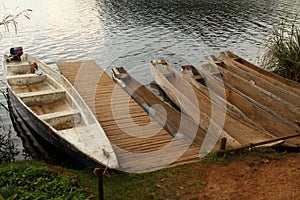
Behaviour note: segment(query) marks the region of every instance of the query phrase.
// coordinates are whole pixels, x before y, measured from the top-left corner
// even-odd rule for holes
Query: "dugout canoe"
[[[238,76],[248,81],[252,84],[264,89],[264,91],[271,93],[277,97],[299,108],[300,108],[300,100],[299,102],[300,95],[299,84],[298,83],[286,80],[282,80],[282,78],[278,78],[274,79],[275,75],[270,75],[270,72],[266,72],[262,73],[261,69],[259,73],[257,69],[253,71],[254,67],[250,68],[249,66],[243,65],[247,63],[242,64],[240,63],[241,59],[234,58],[234,59],[228,56],[228,52],[220,52],[220,61],[224,63],[223,67],[229,71],[234,72]]]
[[[174,137],[185,137],[193,141],[197,145],[201,145],[206,134],[205,130],[200,127],[192,120],[188,117],[184,115],[179,111],[161,99],[157,96],[145,86],[132,77],[123,67],[117,67],[112,69],[112,76],[113,80],[119,84],[140,106],[142,106],[145,111],[162,126]],[[228,142],[226,149],[231,148],[230,142]],[[215,148],[218,148],[217,144]]]
[[[284,137],[292,134],[296,134],[300,132],[299,127],[295,122],[300,116],[298,107],[278,97],[274,94],[256,85],[234,73],[236,71],[231,71],[226,68],[226,64],[212,55],[208,60],[214,60],[214,62],[210,62],[206,64],[202,65],[202,73],[206,74],[206,80],[214,79],[210,82],[215,92],[219,93],[223,89],[222,84],[225,84],[226,100],[237,107],[240,110],[248,117],[266,130],[271,134],[277,137]],[[283,145],[291,147],[300,147],[300,138],[293,138],[286,141]],[[222,78],[211,75],[217,72],[222,73]]]
[[[289,100],[284,97],[284,95],[280,94],[278,96],[278,90],[283,90],[279,85],[277,91],[275,86],[272,90],[267,86],[271,84],[265,80],[263,81],[268,83],[264,84],[256,84],[256,82],[251,79],[248,79],[240,75],[238,70],[234,70],[228,66],[225,62],[213,56],[209,57],[211,58],[207,58],[207,60],[214,60],[214,62],[209,62],[209,64],[204,64],[203,69],[209,73],[217,71],[222,74],[222,80],[227,84],[240,91],[257,102],[263,105],[276,113],[284,119],[286,119],[289,123],[293,124],[295,120],[299,118],[300,114],[300,108],[296,105],[292,103],[297,101],[300,97],[297,96],[297,94],[285,90],[286,91],[285,92],[293,96],[288,96]]]
[[[222,55],[222,59],[228,63],[232,63],[231,64],[236,66],[243,70],[256,75],[257,76],[261,77],[276,86],[281,88],[295,93],[299,96],[300,94],[300,84],[296,82],[278,75],[269,71],[263,69],[263,68],[256,65],[237,55],[230,51],[226,51],[224,52],[220,52],[220,55]]]
[[[174,71],[164,59],[159,61],[151,61],[150,68],[152,75],[154,79],[176,105],[181,108],[181,110],[197,122],[198,119],[200,124],[207,131],[212,124],[215,129],[221,129],[222,133],[228,135],[241,145],[263,141],[275,138],[275,137],[266,131],[251,125],[236,118],[226,112],[226,108],[222,107],[227,105],[216,105],[206,96],[194,88]],[[202,111],[197,113],[197,110]],[[211,133],[215,132],[215,130]]]
[[[211,93],[216,93],[214,85],[216,84],[216,80],[215,79],[211,79],[207,76],[214,76],[221,78],[222,74],[217,72],[209,74],[209,75],[204,70],[200,71],[195,67],[191,65],[183,65],[185,66],[181,66],[181,69],[182,77],[188,82],[195,88],[200,91],[200,92],[218,105],[219,103],[226,105],[226,112],[231,115],[243,121],[252,125],[260,128],[263,129],[262,127],[254,122],[250,119],[239,109],[234,105],[227,101],[225,97],[221,97],[221,91],[222,87],[220,82],[218,83],[220,87],[218,91],[217,95]],[[210,97],[212,96],[213,98]]]
[[[242,87],[243,89],[239,90],[237,89],[244,85],[245,80],[238,77],[215,64],[211,63],[203,64],[201,71],[195,68],[192,73],[185,70],[183,72],[183,77],[191,83],[195,87],[203,92],[207,91],[205,82],[209,83],[211,90],[217,93],[221,93],[225,85],[226,101],[240,110],[248,118],[266,130],[271,134],[277,137],[284,137],[293,134],[299,133],[299,128],[294,122],[297,117],[296,112],[297,108],[290,109],[285,106],[289,104],[280,105],[276,100],[271,101],[272,99],[265,96],[260,96],[265,93],[260,93],[261,90],[255,90],[256,86],[249,83],[246,87]],[[291,147],[298,147],[300,142],[298,137],[297,138],[289,139],[283,145]],[[232,86],[230,84],[234,78],[240,78]],[[202,74],[199,82],[199,77],[198,73]],[[260,97],[263,99],[258,101],[255,100]],[[288,117],[288,120],[284,117]]]

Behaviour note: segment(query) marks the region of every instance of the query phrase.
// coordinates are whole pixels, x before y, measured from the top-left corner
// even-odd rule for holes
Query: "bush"
[[[295,81],[300,82],[300,29],[296,25],[296,19],[289,28],[286,27],[287,21],[283,21],[278,25],[273,27],[271,34],[266,46],[266,51],[262,58],[262,64],[264,68],[270,70],[279,75],[284,77]]]
[[[15,160],[15,156],[17,156],[19,152],[19,151],[16,150],[15,145],[11,137],[11,132],[9,131],[10,132],[6,135],[4,135],[0,134],[0,163],[5,163],[10,162]],[[2,129],[4,128],[0,127],[0,130],[3,131]]]
[[[17,162],[13,163],[10,163],[0,168],[0,200],[1,196],[5,199],[9,198],[14,199],[28,199],[32,200],[39,199],[58,199],[65,200],[69,199],[78,200],[90,199],[90,195],[86,193],[82,187],[80,186],[78,178],[74,175],[64,172],[63,169],[54,166],[42,165],[38,163],[28,162]]]

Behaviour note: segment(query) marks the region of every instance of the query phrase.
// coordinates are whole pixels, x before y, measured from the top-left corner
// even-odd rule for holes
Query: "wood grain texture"
[[[161,167],[165,167],[180,165],[187,163],[195,162],[199,161],[199,146],[193,144],[187,148],[184,143],[176,143],[175,139],[155,121],[151,119],[143,109],[119,86],[93,61],[84,61],[82,62],[66,62],[57,64],[63,75],[72,83],[94,113],[111,142],[117,155],[121,170],[128,170],[132,171],[139,166],[144,166],[145,170],[150,169],[157,169]],[[165,166],[165,161],[173,157],[178,152],[182,151],[183,147],[188,149],[181,156],[169,165]],[[159,156],[154,152],[160,152]],[[160,150],[167,149],[164,151]]]

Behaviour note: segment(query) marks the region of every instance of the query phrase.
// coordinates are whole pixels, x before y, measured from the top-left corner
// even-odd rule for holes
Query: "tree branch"
[[[28,19],[30,19],[29,15],[26,13],[31,12],[33,11],[31,9],[27,9],[22,11],[16,15],[11,15],[11,14],[4,16],[3,20],[1,21],[0,22],[0,26],[5,26],[6,29],[9,30],[9,25],[12,24],[14,25],[15,31],[17,31],[17,24],[16,19],[20,17],[20,16],[24,16]]]

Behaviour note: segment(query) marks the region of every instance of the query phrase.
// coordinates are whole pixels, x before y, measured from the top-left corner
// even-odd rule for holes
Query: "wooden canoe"
[[[221,52],[222,57],[224,61],[229,62],[238,67],[248,72],[256,75],[257,76],[261,77],[276,86],[288,91],[289,91],[296,93],[299,97],[300,93],[300,84],[294,81],[290,80],[271,72],[265,70],[260,67],[257,66],[243,58],[229,51],[225,51],[227,52]]]
[[[151,72],[154,79],[175,103],[179,107],[193,119],[199,119],[200,117],[199,124],[207,131],[210,125],[216,125],[215,127],[222,129],[222,134],[231,136],[230,137],[240,145],[246,145],[244,144],[254,143],[271,139],[275,137],[266,131],[259,128],[253,126],[245,122],[240,120],[229,114],[221,107],[213,102],[206,96],[194,88],[174,71],[168,64],[165,60],[161,61],[152,61],[150,65]],[[196,105],[194,99],[190,100],[192,96],[186,96],[192,93],[196,96]],[[198,108],[201,112],[195,112]],[[200,114],[197,117],[195,113]],[[185,92],[190,89],[189,93]]]
[[[8,93],[11,103],[27,125],[52,145],[66,153],[87,167],[104,166],[111,168],[118,168],[118,161],[113,149],[105,133],[95,117],[81,97],[70,83],[61,75],[44,63],[27,54],[21,57],[22,61],[11,61],[7,55],[3,55],[3,65],[6,84],[8,89]],[[39,73],[34,73],[33,65],[36,65]]]
[[[256,70],[254,70],[246,66],[227,56],[227,54],[221,51],[220,56],[220,60],[224,63],[223,67],[227,69],[229,71],[233,72],[240,77],[248,81],[252,84],[264,89],[264,91],[271,93],[277,97],[299,108],[300,108],[300,103],[299,99],[300,97],[300,93],[299,89],[295,86],[296,87],[292,87],[288,85],[286,85],[292,81],[285,81],[285,83],[277,80],[272,77],[266,72],[264,73],[260,73]],[[295,85],[299,85],[298,83],[294,83]]]
[[[207,75],[205,70],[199,71],[196,67],[189,65],[185,65],[187,66],[181,66],[182,77],[194,87],[206,96],[216,103],[216,105],[220,104],[219,102],[223,102],[221,104],[226,104],[226,112],[231,115],[243,121],[259,128],[263,129],[261,126],[254,122],[250,119],[239,109],[234,105],[227,101],[225,95],[224,97],[220,96],[222,95],[222,91],[221,84],[219,81],[218,84],[220,86],[218,91],[215,91],[215,87],[214,86],[216,81],[215,79],[211,79],[207,76],[214,76],[221,77],[221,73],[216,73]],[[211,95],[210,93],[216,93],[218,94]],[[215,97],[211,99],[211,96]]]
[[[300,108],[292,103],[291,101],[288,101],[282,97],[282,95],[278,96],[271,91],[268,90],[262,85],[259,86],[235,73],[235,71],[228,70],[227,65],[223,62],[218,59],[215,63],[203,65],[203,69],[207,71],[213,71],[217,70],[222,73],[222,80],[227,84],[240,91],[244,94],[273,111],[283,118],[287,120],[289,123],[294,124],[294,120],[298,119],[300,115]],[[293,93],[290,93],[296,96],[294,98],[298,99],[297,95]],[[215,59],[217,58],[212,58]]]
[[[206,74],[205,78],[209,80],[214,79],[210,82],[215,92],[219,93],[223,88],[223,83],[225,86],[226,96],[226,100],[237,107],[240,110],[248,117],[266,130],[271,134],[277,137],[282,137],[298,133],[300,132],[299,128],[294,122],[300,114],[297,114],[298,108],[291,104],[283,100],[271,93],[266,93],[265,90],[242,78],[233,72],[226,70],[225,63],[212,56],[215,61],[202,65],[202,73]],[[287,146],[298,147],[300,144],[299,138],[292,138],[283,144]],[[222,74],[222,80],[218,77],[211,75],[217,72],[217,71]]]
[[[135,79],[122,67],[112,68],[112,74],[113,80],[117,82],[139,105],[143,107],[144,110],[162,126],[174,137],[181,137],[185,136],[190,140],[198,145],[202,144],[204,137],[206,133],[202,128],[195,124],[195,122],[188,117],[181,114],[178,110],[174,108],[158,97],[145,86],[140,83]]]

